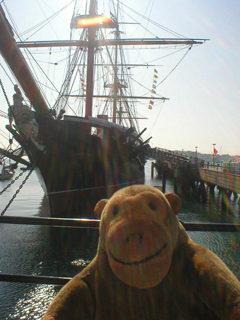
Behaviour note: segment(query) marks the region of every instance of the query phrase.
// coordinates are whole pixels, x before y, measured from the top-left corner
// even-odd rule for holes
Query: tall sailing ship
[[[16,41],[14,33],[1,4],[0,7],[0,52],[13,73],[19,86],[15,85],[15,92],[13,98],[14,103],[9,108],[10,124],[7,128],[26,153],[29,159],[29,165],[37,171],[39,178],[49,200],[51,216],[56,217],[93,217],[93,207],[98,200],[109,196],[118,189],[128,185],[144,183],[144,167],[149,146],[148,142],[150,138],[143,140],[142,136],[146,129],[140,130],[137,113],[134,104],[137,99],[144,99],[150,106],[157,100],[165,100],[165,98],[157,95],[134,96],[131,85],[131,68],[137,65],[127,64],[125,54],[126,48],[133,47],[156,47],[175,45],[191,47],[204,41],[184,38],[163,39],[159,38],[136,39],[124,38],[121,29],[122,23],[119,11],[119,1],[112,1],[109,15],[100,14],[98,10],[100,4],[95,0],[91,0],[86,7],[86,12],[81,13],[76,10],[78,1],[76,0],[74,12],[70,25],[72,35],[75,30],[78,38],[67,41]],[[69,48],[68,66],[62,86],[58,91],[58,96],[51,107],[46,99],[44,91],[40,89],[21,50],[28,50],[32,48]],[[28,99],[29,103],[23,101],[22,91]],[[18,161],[27,164],[26,160],[19,157]]]

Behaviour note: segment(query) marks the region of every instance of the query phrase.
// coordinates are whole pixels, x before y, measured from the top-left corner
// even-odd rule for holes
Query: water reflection
[[[239,254],[240,250],[240,233],[231,233],[209,232],[188,232],[193,241],[202,245],[207,248],[211,250],[221,258],[227,265],[234,274],[240,279],[240,258]]]
[[[48,276],[72,277],[83,269],[95,255],[97,249],[98,237],[98,230],[91,231],[91,230],[64,228],[52,228],[44,226],[6,225],[0,225],[0,272],[8,274],[43,275]],[[0,282],[0,319],[40,319],[46,309],[59,287],[17,283],[10,283]]]
[[[18,300],[14,308],[11,312],[7,317],[6,320],[15,319],[27,320],[34,319],[41,319],[43,315],[46,311],[50,303],[60,289],[61,287],[54,286],[50,285],[38,285],[32,288],[29,287],[28,292],[26,289],[26,285],[24,285],[23,292],[25,292],[22,298]]]

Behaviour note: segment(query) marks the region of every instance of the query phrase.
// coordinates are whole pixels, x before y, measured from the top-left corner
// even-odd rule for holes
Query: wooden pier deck
[[[226,169],[222,167],[213,167],[209,168],[203,167],[205,168],[199,168],[200,176],[202,181],[203,181],[209,185],[210,184],[237,194],[240,194],[240,175],[238,174],[232,173]]]
[[[232,194],[233,194],[236,201],[240,194],[240,164],[236,163],[212,164],[206,163],[202,160],[195,157],[188,157],[177,152],[158,148],[150,148],[149,153],[149,158],[155,160],[155,163],[152,163],[152,176],[153,174],[154,168],[158,171],[158,175],[163,177],[163,191],[165,191],[166,177],[170,177],[174,179],[174,190],[177,194],[179,185],[180,185],[182,193],[186,195],[193,194],[202,201],[206,201],[208,188],[210,190],[211,198],[214,198],[214,192],[215,186],[223,195],[222,200],[223,207],[227,206]]]

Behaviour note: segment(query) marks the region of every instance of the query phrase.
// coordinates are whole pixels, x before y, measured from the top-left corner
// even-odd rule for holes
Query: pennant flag
[[[156,89],[157,80],[154,79],[158,79],[158,72],[155,68],[154,70],[153,81],[151,93],[152,93],[151,98],[153,100],[150,100],[149,105],[148,109],[149,108],[151,111],[152,109],[153,104],[154,106],[154,96],[152,96],[156,94],[155,88]]]
[[[80,78],[82,88],[84,96],[86,93],[86,87],[85,80],[82,78]]]
[[[218,152],[217,149],[214,148],[214,155],[217,155]]]

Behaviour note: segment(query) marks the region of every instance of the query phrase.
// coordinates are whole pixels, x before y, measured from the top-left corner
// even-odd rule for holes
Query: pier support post
[[[199,199],[202,199],[202,201],[204,204],[207,200],[207,196],[204,182],[202,181],[201,180],[198,190]]]
[[[178,183],[176,178],[174,178],[174,191],[177,195],[178,191]]]
[[[226,213],[227,211],[227,191],[224,189],[221,190],[222,199],[221,204],[222,204],[221,207],[223,212]]]
[[[174,182],[174,191],[177,195],[178,191],[178,168],[176,168],[175,167],[173,176]]]
[[[231,203],[231,194],[233,193],[227,190],[222,188],[221,190],[222,196],[222,212],[225,213],[232,213],[233,209]]]
[[[211,184],[208,184],[209,190],[209,201],[210,205],[216,204],[215,203],[215,195],[214,193],[215,185]]]
[[[234,199],[235,204],[236,203],[238,198],[238,194],[235,192],[233,193]]]
[[[167,169],[164,165],[162,173],[162,192],[165,193],[166,191],[166,181],[167,173]]]
[[[155,165],[154,162],[151,162],[151,176],[152,180],[154,176],[154,169]]]
[[[158,160],[156,160],[155,165],[154,165],[157,171],[158,178],[159,177],[163,176],[162,175],[162,173],[164,169],[164,165],[162,161]]]

